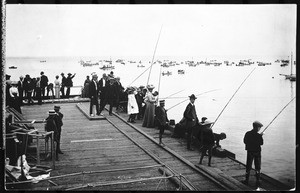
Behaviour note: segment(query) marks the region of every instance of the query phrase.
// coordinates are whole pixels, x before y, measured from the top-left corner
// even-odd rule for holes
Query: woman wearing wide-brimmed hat
[[[152,85],[148,85],[147,87],[147,91],[146,95],[144,99],[144,101],[146,105],[146,107],[144,115],[143,122],[142,126],[145,127],[150,128],[154,128],[155,126],[155,122],[154,124],[155,118],[155,105],[156,99],[153,95],[152,92],[154,88],[154,86]]]

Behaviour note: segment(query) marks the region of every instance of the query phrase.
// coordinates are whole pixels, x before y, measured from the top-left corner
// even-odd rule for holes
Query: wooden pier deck
[[[188,167],[193,168],[189,170],[185,169],[179,173],[189,180],[192,185],[183,180],[183,189],[186,190],[221,190],[253,190],[255,182],[253,175],[251,176],[249,186],[246,186],[239,181],[244,179],[245,166],[236,160],[229,158],[212,157],[212,167],[207,167],[207,158],[203,160],[203,165],[198,164],[200,154],[196,151],[186,151],[186,144],[184,139],[171,138],[171,131],[166,131],[163,137],[163,141],[166,146],[163,148],[158,145],[158,129],[141,127],[141,120],[133,125],[126,123],[127,115],[123,113],[117,115],[109,116],[107,112],[104,112],[105,116],[92,121],[84,112],[88,111],[89,103],[80,103],[82,104],[66,103],[60,103],[61,111],[64,115],[61,142],[61,148],[64,154],[59,156],[55,169],[51,173],[52,181],[58,186],[55,186],[47,181],[42,181],[29,187],[33,190],[79,190],[83,189],[102,190],[178,190],[179,185],[173,182],[175,178],[170,178],[166,175],[162,175],[162,171],[169,171],[164,164],[170,165],[176,171]],[[35,119],[38,120],[46,119],[48,110],[53,109],[54,104],[49,104],[26,106],[22,107],[22,111],[26,119],[31,120]],[[262,188],[268,190],[287,190],[291,188],[263,174],[262,179]],[[143,140],[135,143],[129,139],[126,135]],[[152,155],[147,154],[138,144],[144,146]],[[42,160],[42,164],[48,165],[50,163]],[[142,139],[141,132],[148,136]],[[36,129],[43,130],[42,124]],[[64,175],[65,177],[54,178],[55,177]],[[178,156],[171,156],[170,152]],[[181,160],[182,164],[178,164],[178,160]],[[119,130],[120,127],[123,131]]]

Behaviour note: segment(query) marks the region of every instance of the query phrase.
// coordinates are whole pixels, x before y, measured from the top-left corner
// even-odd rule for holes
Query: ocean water
[[[241,67],[237,66],[209,66],[201,65],[194,67],[190,67],[185,64],[177,65],[173,67],[161,68],[157,63],[152,66],[150,77],[148,68],[151,64],[151,57],[142,57],[120,58],[126,61],[131,60],[137,61],[137,63],[126,62],[126,64],[114,63],[115,67],[114,71],[115,75],[120,77],[123,86],[137,86],[149,84],[153,84],[159,93],[160,98],[172,96],[166,99],[166,107],[169,119],[175,119],[175,122],[179,122],[188,103],[188,96],[192,94],[199,95],[195,102],[197,114],[199,118],[204,116],[213,121],[217,120],[213,128],[214,132],[226,132],[227,138],[221,142],[222,147],[235,153],[238,160],[245,163],[246,159],[246,153],[243,139],[245,132],[252,129],[252,122],[257,119],[264,124],[263,128],[268,125],[289,101],[296,96],[296,82],[289,81],[278,74],[290,74],[291,70],[290,66],[282,67],[274,60],[282,58],[254,58],[250,56],[246,58],[232,57],[213,57],[191,58],[167,57],[155,58],[161,60],[165,59],[174,60],[179,62],[187,60],[203,61],[213,59],[220,61],[228,60],[236,62],[240,59],[252,59],[256,61],[271,62],[273,65],[261,66],[254,65]],[[294,185],[296,173],[296,99],[294,99],[271,124],[265,132],[262,150],[262,172],[267,174],[287,184]],[[5,69],[7,74],[11,74],[11,80],[18,80],[20,75],[28,74],[32,77],[38,77],[43,70],[48,77],[50,82],[54,82],[56,76],[62,72],[76,74],[73,80],[74,86],[82,86],[87,75],[95,72],[100,76],[111,71],[103,71],[98,68],[102,66],[82,67],[79,63],[80,59],[96,62],[100,60],[109,60],[111,57],[94,57],[88,58],[72,57],[66,58],[6,58]],[[81,93],[81,87],[75,87],[71,89],[71,94],[77,94]],[[171,76],[160,76],[160,72],[172,71]],[[181,75],[176,72],[180,69],[185,70],[185,74]],[[140,59],[145,68],[138,67]],[[8,66],[16,66],[18,69],[9,69]],[[246,81],[242,83],[251,72],[251,74]],[[112,57],[115,62],[119,57]],[[295,64],[292,69],[295,73]],[[44,59],[47,62],[39,62]]]

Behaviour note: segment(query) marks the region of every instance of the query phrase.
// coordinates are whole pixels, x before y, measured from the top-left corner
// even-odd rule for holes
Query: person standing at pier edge
[[[134,92],[134,88],[130,87],[128,88],[127,89],[128,95],[127,112],[129,115],[129,120],[128,118],[127,122],[135,123],[135,115],[139,113],[138,105],[136,100]]]
[[[33,90],[35,86],[30,76],[30,75],[27,74],[25,77],[24,82],[24,92],[25,90],[28,105],[32,104],[31,103],[33,104],[34,102],[32,98],[32,96]]]
[[[143,87],[142,89],[141,85],[137,90],[137,94],[135,96],[138,106],[139,110],[139,113],[137,115],[137,120],[141,120],[143,117],[143,109],[144,99],[143,101],[144,96],[142,92]]]
[[[164,131],[168,125],[169,119],[168,121],[167,113],[164,107],[165,105],[165,100],[160,100],[159,102],[159,106],[156,107],[155,112],[156,123],[157,123],[159,131],[159,144],[162,145],[162,136],[164,132]]]
[[[88,92],[90,96],[89,95],[90,99],[90,115],[93,116],[94,116],[93,111],[93,106],[96,105],[96,111],[97,115],[100,115],[98,99],[98,91],[99,93],[98,83],[97,81],[98,77],[95,73],[92,77],[92,80],[90,84],[89,85],[89,90]]]
[[[86,80],[84,82],[84,86],[82,92],[82,97],[85,98],[90,96],[89,91],[89,86],[91,82],[90,77],[91,76],[86,76]]]
[[[54,78],[56,78],[54,82],[55,97],[57,99],[61,98],[60,97],[60,85],[59,76],[58,75]]]
[[[212,130],[211,128],[211,124],[214,123],[207,120],[205,120],[204,123],[199,123],[203,126],[201,130],[201,141],[200,139],[202,147],[201,148],[201,155],[200,159],[199,164],[202,164],[202,161],[207,151],[208,153],[208,166],[211,166],[212,150],[215,143],[214,135]]]
[[[41,75],[40,80],[40,85],[41,93],[42,97],[45,97],[45,89],[48,85],[48,77],[45,75],[44,74],[43,70],[40,74]]]
[[[57,149],[56,149],[58,154],[63,154],[62,150],[61,152],[60,144],[61,134],[63,123],[62,118],[63,120],[63,115],[60,111],[60,106],[54,106],[54,110],[56,114],[55,117],[56,115],[55,120],[54,118],[57,128]]]
[[[11,102],[10,101],[11,107],[12,107],[20,113],[22,114],[20,106],[20,103],[19,94],[17,86],[18,82],[13,81],[10,88],[9,89],[10,98]]]
[[[65,78],[64,73],[61,73],[62,78],[61,85],[61,89],[60,90],[62,94],[62,98],[65,98],[65,94],[64,89],[66,85],[66,76]]]
[[[24,94],[23,96],[24,88],[23,87],[24,81],[24,77],[22,76],[19,77],[20,80],[18,82],[18,86],[17,84],[19,94],[20,102],[21,107],[23,104],[23,98]]]
[[[245,144],[245,149],[247,150],[247,154],[246,169],[245,180],[241,182],[247,185],[249,181],[250,172],[252,165],[254,159],[255,170],[256,174],[256,186],[259,187],[260,185],[260,179],[261,159],[261,145],[263,145],[263,140],[262,136],[263,134],[258,133],[261,128],[264,125],[258,121],[254,121],[252,125],[253,125],[253,129],[247,132],[246,133],[243,140]]]
[[[41,92],[42,92],[41,88],[40,84],[41,86],[41,81],[40,77],[37,77],[36,88],[36,97],[38,101],[38,104],[41,105],[42,105],[42,101]]]
[[[74,73],[73,77],[71,73],[68,73],[68,77],[66,79],[65,86],[67,87],[66,94],[66,98],[69,98],[70,92],[70,88],[73,87],[73,83],[72,79],[75,77],[76,73]]]
[[[142,127],[153,128],[155,127],[155,105],[156,99],[153,95],[152,92],[154,88],[154,86],[152,85],[147,85],[147,90],[148,90],[145,97],[144,101],[146,105],[146,107],[144,115]]]
[[[102,112],[104,108],[107,103],[107,94],[108,82],[107,78],[108,79],[106,74],[104,73],[102,76],[102,77],[99,81],[100,98],[100,115],[104,116],[103,115],[101,112]]]
[[[109,78],[109,82],[107,91],[107,95],[108,103],[110,107],[109,108],[109,115],[112,115],[112,111],[113,107],[117,107],[116,106],[118,95],[118,91],[117,84],[115,78]]]
[[[195,104],[194,106],[195,99],[197,99],[193,93],[190,97],[189,95],[190,101],[190,102],[187,106],[184,112],[184,117],[186,120],[187,139],[187,149],[189,150],[193,150],[192,146],[191,148],[192,135],[193,127],[197,125],[195,124],[198,123],[198,118],[196,113]]]

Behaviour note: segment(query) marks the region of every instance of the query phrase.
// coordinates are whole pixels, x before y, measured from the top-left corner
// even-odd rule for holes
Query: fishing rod
[[[161,98],[164,99],[171,98],[171,96],[175,95],[185,90],[184,88],[183,90],[181,90],[166,97]],[[179,97],[182,98],[183,98],[183,97]],[[186,97],[184,97],[184,98],[185,98]]]
[[[254,68],[248,75],[240,85],[238,88],[229,100],[225,106],[217,117],[215,121],[212,123],[210,128],[212,128],[215,124],[220,116],[223,112],[232,99],[240,88],[252,73],[256,68]]]
[[[295,97],[292,99],[291,100],[288,104],[283,107],[283,108],[274,118],[265,128],[261,133],[262,134],[271,124],[279,115],[291,102],[295,99]]]
[[[152,68],[155,55],[157,47],[160,37],[163,25],[162,25],[159,33],[158,40],[157,40],[154,52],[152,59],[152,60],[149,73],[147,81],[147,84],[145,85],[148,85],[151,72]]]
[[[158,95],[157,101],[159,101],[160,90],[161,76],[161,72],[162,66],[160,66],[160,74],[159,78],[158,91],[159,94]]]
[[[173,108],[186,101],[190,99],[189,98],[187,99],[186,99],[182,101],[167,109],[167,111]],[[197,96],[201,96],[200,95],[211,92],[218,90],[221,90],[219,89],[216,89],[208,91],[195,95]]]

